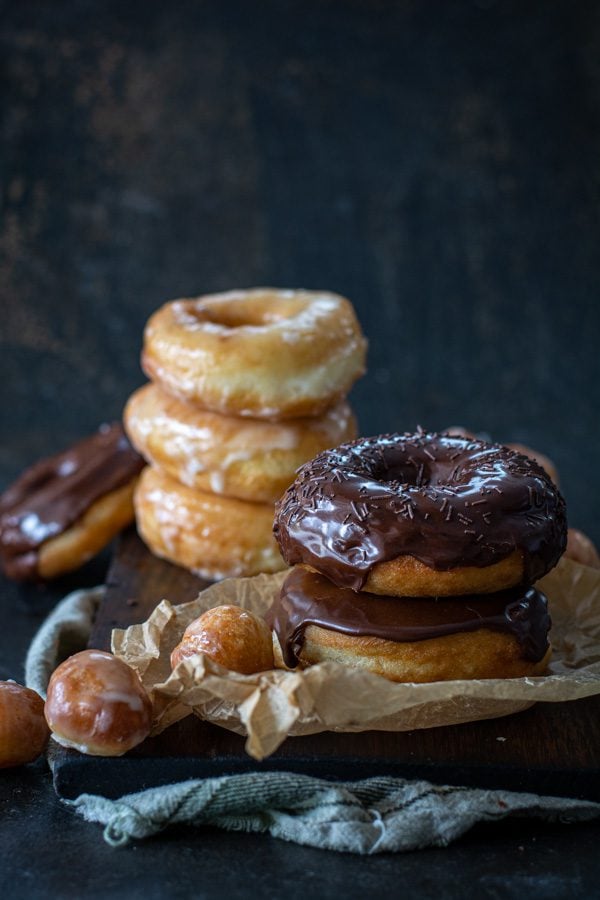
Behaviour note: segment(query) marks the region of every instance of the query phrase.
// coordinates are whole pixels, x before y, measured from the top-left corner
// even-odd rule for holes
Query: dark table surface
[[[119,415],[129,393],[143,380],[137,361],[146,317],[167,298],[259,284],[336,289],[352,298],[370,342],[369,373],[352,392],[363,434],[459,424],[541,449],[556,461],[573,523],[600,541],[595,504],[598,487],[600,284],[600,5],[592,2],[385,2],[381,0],[299,0],[95,3],[88,0],[56,2],[0,2],[2,92],[1,159],[3,211],[0,239],[0,485],[9,482],[25,465]],[[47,770],[41,763],[0,776],[0,896],[5,897],[277,897],[355,895],[400,889],[410,897],[600,897],[597,826],[536,825],[519,821],[481,826],[450,848],[362,859],[293,846],[265,837],[181,830],[121,851],[110,850],[96,826],[85,825],[55,799]],[[67,589],[103,581],[107,553],[81,571],[47,589],[0,583],[0,678],[22,678],[24,652],[37,625]]]

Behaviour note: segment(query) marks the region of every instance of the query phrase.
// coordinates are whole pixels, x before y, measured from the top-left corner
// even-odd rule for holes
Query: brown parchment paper
[[[276,670],[248,676],[228,671],[202,654],[183,661],[171,673],[169,657],[188,624],[204,611],[217,605],[234,604],[264,615],[287,573],[225,580],[208,588],[193,602],[176,606],[163,599],[145,623],[112,633],[113,652],[137,671],[154,704],[154,735],[191,712],[211,722],[247,736],[246,751],[258,760],[274,752],[286,737],[323,731],[410,730],[497,717],[522,710],[539,701],[558,702],[578,699],[600,693],[600,572],[564,558],[538,585],[548,596],[553,623],[551,638],[554,652],[549,674],[543,677],[441,682],[425,684],[396,684],[367,672],[334,663],[323,663],[299,671]]]

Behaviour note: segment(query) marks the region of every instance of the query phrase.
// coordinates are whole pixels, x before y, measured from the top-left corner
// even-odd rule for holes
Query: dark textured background
[[[0,2],[2,230],[0,236],[0,486],[26,464],[119,415],[128,393],[142,381],[138,360],[143,323],[160,302],[179,295],[260,284],[336,289],[352,298],[370,342],[369,372],[352,393],[363,433],[464,424],[503,440],[522,440],[556,460],[573,522],[600,541],[595,505],[599,438],[600,236],[600,5],[590,2],[315,0],[97,3],[78,0],[56,2]],[[261,897],[381,889],[402,883],[417,896],[467,896],[464,875],[478,896],[597,897],[598,862],[593,857],[593,828],[534,830],[525,826],[483,828],[451,850],[365,861],[294,848],[266,839],[210,834],[164,838],[123,854],[103,848],[96,828],[80,826],[53,798],[41,766],[26,775],[5,774],[0,783],[0,837],[12,860],[0,873],[4,896],[130,896],[134,872],[145,896],[243,896],[251,873]],[[37,623],[66,588],[101,580],[105,558],[47,591],[1,584],[0,677],[22,677],[23,652]]]

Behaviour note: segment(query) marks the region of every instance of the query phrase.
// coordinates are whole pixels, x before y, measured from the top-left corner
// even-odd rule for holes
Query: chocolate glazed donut
[[[510,634],[517,640],[523,659],[538,664],[545,656],[549,648],[548,637],[550,622],[546,596],[534,588],[515,588],[489,595],[443,599],[401,598],[370,595],[333,585],[323,576],[299,566],[291,571],[267,615],[267,620],[277,635],[285,665],[293,668],[298,664],[303,647],[306,628],[313,626],[347,635],[352,638],[365,636],[386,641],[403,642],[421,642],[456,634],[478,632],[484,629]]]
[[[453,595],[474,592],[492,592],[536,581],[555,565],[565,549],[567,525],[564,500],[544,470],[532,460],[501,445],[421,431],[414,434],[391,434],[358,440],[324,452],[299,469],[297,478],[278,503],[274,531],[287,564],[306,563],[340,586],[398,596]],[[397,583],[391,578],[378,583],[375,574],[398,561],[406,564]],[[422,587],[413,580],[405,590],[401,578],[411,572],[424,580]],[[488,569],[492,578],[477,577]],[[467,577],[452,581],[461,572]]]
[[[96,433],[78,442],[63,452],[41,460],[24,472],[0,497],[0,566],[9,577],[19,581],[52,578],[76,568],[97,552],[133,519],[132,497],[134,484],[144,465],[144,460],[132,448],[119,423],[103,424]]]

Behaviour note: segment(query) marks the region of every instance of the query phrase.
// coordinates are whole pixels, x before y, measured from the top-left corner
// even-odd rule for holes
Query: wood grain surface
[[[311,774],[330,779],[350,780],[376,775],[397,775],[448,783],[600,799],[600,697],[571,703],[540,704],[525,712],[499,719],[410,732],[366,732],[358,734],[324,734],[290,738],[270,757],[259,764],[244,753],[244,738],[190,716],[120,759],[101,759],[59,749],[54,757],[53,772],[58,793],[69,798],[90,790],[112,796],[171,781],[248,771],[285,770]],[[109,650],[111,630],[145,620],[163,597],[174,603],[191,601],[208,583],[150,554],[132,529],[122,538],[108,575],[108,590],[90,639],[90,646]]]

